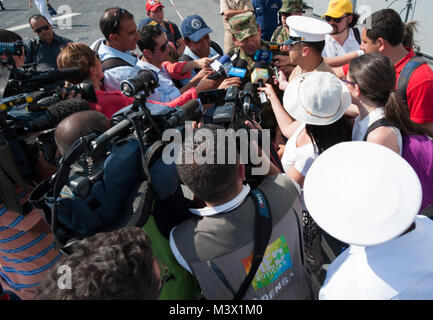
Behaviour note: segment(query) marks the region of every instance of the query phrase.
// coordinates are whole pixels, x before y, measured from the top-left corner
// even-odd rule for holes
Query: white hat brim
[[[327,150],[314,161],[306,176],[304,184],[304,198],[307,209],[312,217],[320,227],[332,236],[345,243],[361,246],[370,246],[383,243],[402,235],[412,224],[421,206],[422,196],[422,189],[420,181],[412,167],[400,156],[391,150],[383,146],[368,142],[348,142],[336,145]]]
[[[309,114],[302,108],[300,106],[297,99],[298,95],[298,85],[303,76],[307,76],[312,73],[308,73],[299,76],[291,81],[286,89],[284,93],[283,100],[283,105],[285,109],[289,114],[293,118],[304,123],[314,125],[328,125],[333,123],[339,120],[344,114],[351,104],[352,100],[350,92],[346,85],[340,81],[342,86],[340,87],[342,88],[340,100],[340,107],[337,113],[333,117],[325,119],[320,118],[313,116]],[[318,70],[313,72],[319,72]]]

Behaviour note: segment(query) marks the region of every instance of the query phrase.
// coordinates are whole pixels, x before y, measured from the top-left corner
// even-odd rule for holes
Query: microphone
[[[40,131],[52,128],[56,126],[62,120],[70,115],[80,111],[90,110],[89,104],[83,99],[74,98],[70,99],[61,101],[54,105],[47,108],[45,115],[39,117],[34,120],[30,121],[28,125],[34,131]]]
[[[265,82],[269,79],[269,75],[268,66],[265,62],[256,62],[254,65],[252,74],[251,75],[251,82],[254,84],[259,84],[260,87],[264,87],[264,82]],[[260,92],[259,96],[262,104],[264,104],[268,102],[268,100],[265,92]]]
[[[194,99],[189,101],[172,114],[170,118],[166,121],[166,127],[168,128],[172,128],[180,124],[182,124],[188,119],[192,120],[196,120],[197,115],[196,111],[200,106],[200,105],[197,99]]]
[[[270,64],[272,60],[273,56],[273,54],[271,51],[267,50],[258,50],[255,52],[254,59],[257,62],[263,62],[267,64]]]
[[[247,72],[248,65],[247,61],[243,59],[239,59],[236,65],[236,67],[231,67],[228,73],[228,76],[231,77],[238,77],[242,79],[244,83],[245,78],[246,80],[245,76]]]
[[[129,97],[133,97],[143,90],[147,95],[157,87],[159,86],[159,80],[158,76],[156,72],[152,70],[143,69],[138,72],[136,76],[122,81],[120,87],[121,87],[121,91],[125,96]]]
[[[16,80],[23,80],[27,82],[44,83],[53,83],[79,77],[82,75],[80,68],[69,68],[65,69],[56,70],[40,72],[36,74],[31,76],[30,78],[18,79]]]
[[[243,92],[242,90],[243,107],[245,113],[247,113],[250,107],[252,99],[253,99],[254,95],[254,85],[250,82],[248,82],[245,86]]]
[[[228,72],[233,65],[231,61],[231,57],[227,55],[223,55],[219,61],[217,60],[212,63],[211,66],[215,73],[209,76],[208,79],[213,80],[215,80],[221,77],[227,77]]]

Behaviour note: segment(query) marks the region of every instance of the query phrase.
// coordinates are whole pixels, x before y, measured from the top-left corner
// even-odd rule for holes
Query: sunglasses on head
[[[50,29],[50,26],[49,25],[45,25],[39,28],[35,29],[35,32],[39,34],[40,32],[41,34],[42,30],[46,31]]]
[[[122,8],[118,8],[115,13],[114,16],[114,22],[112,34],[113,32],[114,34],[120,22],[121,18],[127,11],[127,10]]]
[[[328,22],[331,22],[329,21],[334,20],[335,23],[339,23],[340,22],[345,18],[348,16],[346,15],[343,16],[339,18],[334,18],[329,16],[325,16],[325,20]]]

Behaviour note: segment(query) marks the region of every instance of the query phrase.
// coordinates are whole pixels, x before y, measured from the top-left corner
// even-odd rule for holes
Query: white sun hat
[[[289,83],[285,91],[283,99],[283,104],[286,111],[295,119],[304,123],[315,125],[326,125],[334,123],[342,117],[344,113],[351,104],[351,96],[347,86],[334,75],[328,72],[313,71],[298,76]]]
[[[384,243],[401,235],[411,226],[421,206],[422,194],[421,184],[417,175],[411,166],[400,155],[385,147],[371,142],[346,142],[334,146],[328,149],[314,161],[306,176],[304,186],[304,198],[307,209],[319,226],[333,237],[345,243],[361,246],[371,246]]]

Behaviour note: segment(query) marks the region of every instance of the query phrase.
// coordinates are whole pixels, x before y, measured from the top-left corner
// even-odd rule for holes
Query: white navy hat
[[[333,29],[329,24],[321,20],[309,17],[301,16],[291,16],[285,20],[290,29],[290,38],[283,44],[292,44],[300,41],[309,42],[319,42],[325,40],[325,36],[331,33]]]
[[[371,246],[381,244],[400,236],[410,227],[419,211],[422,199],[422,189],[420,181],[415,171],[405,159],[390,149],[376,143],[356,141],[337,144],[323,152],[313,163],[305,177],[304,188],[304,198],[307,209],[316,223],[331,236],[345,243],[360,246]]]

